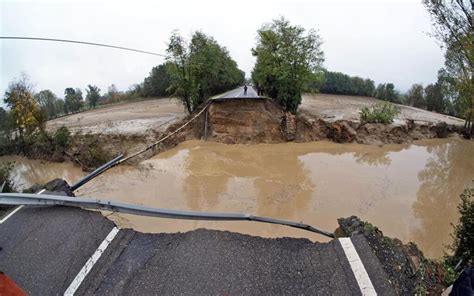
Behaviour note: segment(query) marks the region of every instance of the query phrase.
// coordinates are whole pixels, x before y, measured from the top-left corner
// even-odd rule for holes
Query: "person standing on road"
[[[247,89],[248,89],[247,85],[244,85],[244,94],[246,97],[247,93]]]

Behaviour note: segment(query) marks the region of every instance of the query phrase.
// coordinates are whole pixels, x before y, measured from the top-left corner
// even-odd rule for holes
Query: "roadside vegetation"
[[[13,192],[14,190],[13,185],[11,181],[11,171],[13,167],[13,163],[7,162],[9,163],[1,163],[0,166],[0,192],[6,193]],[[12,206],[4,205],[0,204],[0,219],[12,209]]]
[[[11,82],[5,94],[4,101],[11,111],[0,110],[0,156],[11,154],[23,155],[32,158],[38,158],[56,161],[63,161],[67,158],[80,164],[86,170],[90,170],[109,160],[111,156],[99,142],[99,137],[94,135],[84,135],[76,134],[74,139],[68,129],[63,126],[55,131],[49,132],[44,128],[48,117],[48,108],[53,106],[50,92],[42,91],[35,95],[32,85],[27,76],[23,75],[20,79]],[[70,87],[66,92],[66,101],[69,108],[78,104],[81,93]],[[91,86],[88,92],[88,96],[97,96],[98,90]],[[4,167],[2,177],[7,178],[8,167]],[[44,103],[45,108],[41,107],[40,100]],[[71,146],[75,146],[71,152]]]
[[[13,185],[11,179],[11,171],[13,167],[13,163],[9,162],[5,163],[1,163],[0,166],[0,189],[2,189],[1,193],[2,192],[6,192],[4,193],[13,192],[14,190]]]
[[[457,224],[453,226],[454,230],[452,234],[453,242],[449,248],[451,255],[445,255],[445,262],[447,266],[451,268],[451,270],[461,271],[466,267],[474,263],[474,191],[474,187],[466,188],[462,194],[461,193],[458,209],[460,216]]]
[[[379,123],[388,124],[392,123],[394,119],[400,112],[399,107],[393,104],[388,102],[378,103],[373,106],[369,107],[365,107],[361,110],[360,119],[361,123]]]

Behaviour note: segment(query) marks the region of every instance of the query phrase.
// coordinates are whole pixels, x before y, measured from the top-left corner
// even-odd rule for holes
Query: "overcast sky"
[[[186,37],[196,30],[201,30],[215,38],[219,43],[227,48],[242,70],[249,76],[255,61],[250,51],[255,42],[256,30],[263,24],[281,16],[288,18],[292,23],[317,30],[324,41],[323,48],[326,60],[324,64],[327,69],[373,79],[376,83],[392,81],[399,90],[404,91],[414,83],[428,84],[436,80],[437,71],[443,64],[443,54],[436,41],[427,35],[431,30],[430,19],[420,0],[390,0],[357,1],[351,0],[271,1],[189,1],[177,0],[140,2],[136,0],[126,2],[114,1],[34,1],[24,2],[0,0],[0,36],[25,36],[70,39],[111,44],[161,53],[165,53],[168,39],[172,30],[177,29]],[[29,74],[37,90],[50,89],[62,98],[65,87],[78,87],[84,89],[87,84],[96,84],[104,91],[112,82],[121,90],[125,90],[132,84],[141,82],[153,66],[163,62],[163,58],[119,50],[81,45],[33,41],[0,40],[0,89],[2,96],[9,82],[23,72]]]

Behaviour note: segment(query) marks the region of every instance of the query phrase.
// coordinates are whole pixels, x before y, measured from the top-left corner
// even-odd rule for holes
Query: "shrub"
[[[58,147],[65,149],[69,145],[71,137],[71,135],[69,131],[65,126],[62,126],[55,132],[54,137],[54,141]]]
[[[460,217],[457,225],[454,225],[454,230],[452,234],[453,239],[454,239],[452,244],[449,248],[453,253],[453,255],[445,257],[447,265],[453,268],[457,265],[460,260],[462,260],[460,267],[464,267],[474,262],[474,187],[472,187],[464,190],[460,197],[460,202],[458,206],[458,210],[460,214]]]
[[[388,102],[379,103],[370,107],[365,107],[361,109],[360,115],[360,119],[362,123],[380,123],[387,124],[392,123],[395,116],[399,114],[400,110],[399,107]]]
[[[8,163],[4,163],[0,164],[0,190],[3,184],[3,192],[12,192],[14,188],[13,187],[11,180],[11,176],[10,175],[13,168],[13,163],[11,162],[6,162]]]

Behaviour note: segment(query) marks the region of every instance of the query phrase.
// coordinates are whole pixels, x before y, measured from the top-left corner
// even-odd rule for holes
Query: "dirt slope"
[[[185,117],[184,108],[177,102],[168,98],[155,99],[111,105],[63,117],[48,121],[47,126],[48,129],[55,129],[63,125],[69,128],[73,133],[80,131],[84,133],[102,134],[143,135],[152,130],[156,132],[162,132],[171,124]]]
[[[359,111],[363,108],[383,101],[371,97],[349,96],[321,94],[305,94],[300,108],[301,113],[307,113],[318,116],[326,121],[330,121],[345,120],[359,122]],[[420,124],[436,124],[440,122],[445,122],[449,125],[463,125],[464,121],[458,118],[432,112],[408,106],[400,105],[401,113],[396,118],[394,124],[402,125],[406,124],[406,120],[412,120]]]

